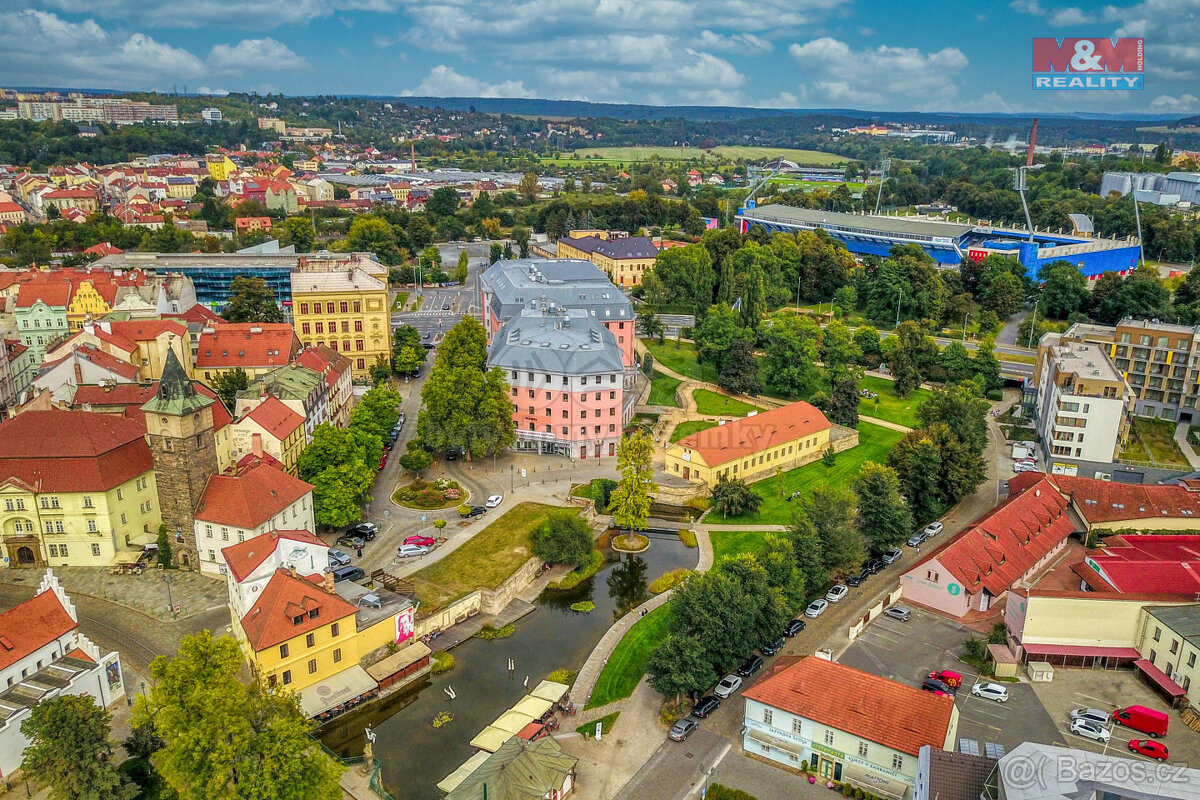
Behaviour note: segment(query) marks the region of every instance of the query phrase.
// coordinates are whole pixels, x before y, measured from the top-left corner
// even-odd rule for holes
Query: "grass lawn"
[[[405,291],[398,292],[392,306],[392,312],[397,313],[402,312],[409,296],[409,292]]]
[[[1121,456],[1130,460],[1151,461],[1150,455],[1159,465],[1188,465],[1188,461],[1174,440],[1174,433],[1177,423],[1163,420],[1135,417],[1132,421],[1132,434],[1126,447]]]
[[[637,686],[645,672],[653,648],[664,639],[667,633],[669,602],[664,604],[639,620],[627,631],[605,664],[585,708],[596,708],[630,696]]]
[[[834,485],[848,488],[857,475],[862,464],[868,461],[885,463],[888,452],[905,434],[860,420],[858,446],[837,454],[835,466],[828,468],[819,460],[776,476],[765,478],[751,486],[765,499],[758,512],[724,520],[711,514],[704,519],[710,524],[728,523],[747,525],[790,524],[793,505],[779,495],[781,488],[785,497],[796,491],[803,493],[819,485]]]
[[[411,309],[412,312],[416,312],[420,309],[424,299],[424,294],[416,298]]]
[[[530,557],[529,536],[531,531],[560,509],[548,505],[525,502],[513,507],[453,552],[440,560],[412,574],[409,578],[415,589],[416,598],[428,609],[438,608],[478,588],[494,588],[505,580]],[[566,509],[572,514],[579,510]]]
[[[675,407],[679,406],[676,395],[677,388],[683,381],[654,371],[651,378],[651,390],[647,401],[649,405]]]
[[[878,404],[873,400],[861,399],[859,409],[860,415],[877,417],[884,420],[912,428],[920,426],[916,416],[916,408],[933,394],[929,390],[918,388],[911,392],[904,398],[899,398],[894,394],[892,381],[872,376],[864,376],[859,383],[860,389],[868,389],[880,395]]]
[[[698,363],[696,347],[692,342],[679,342],[680,348],[676,349],[676,342],[668,339],[662,346],[655,340],[642,339],[643,343],[647,346],[656,363],[660,363],[675,372],[694,379],[712,383],[716,383],[717,371],[714,365]]]
[[[584,736],[590,737],[595,735],[596,725],[600,723],[602,736],[610,733],[620,713],[619,711],[608,714],[589,723],[577,727],[576,732]]]
[[[822,166],[847,163],[849,159],[843,156],[820,151],[800,149],[753,146],[720,146],[712,148],[711,152],[729,160],[744,159],[748,161],[767,159],[784,158],[804,166]]]
[[[747,552],[757,555],[763,552],[766,546],[765,538],[766,533],[762,531],[749,531],[738,529],[718,530],[709,530],[710,539],[713,547],[714,563],[719,562],[723,556],[731,556]]]
[[[645,161],[656,158],[668,161],[699,160],[712,158],[710,153],[699,148],[689,147],[643,146],[630,146],[626,147],[597,147],[581,148],[574,151],[582,159],[625,162],[638,161]]]
[[[719,415],[744,416],[753,411],[763,411],[761,407],[757,406],[704,389],[697,389],[693,394],[697,407],[697,413],[708,415]]]
[[[706,420],[689,420],[681,423],[675,427],[670,437],[670,443],[677,442],[685,437],[697,432],[718,426],[718,422]]]

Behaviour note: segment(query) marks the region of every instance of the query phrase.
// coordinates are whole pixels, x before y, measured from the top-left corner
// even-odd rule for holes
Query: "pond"
[[[452,651],[458,665],[448,673],[434,676],[379,703],[339,718],[318,733],[323,743],[341,756],[361,755],[364,727],[370,723],[378,735],[374,751],[381,764],[385,788],[399,800],[436,800],[440,795],[435,785],[474,753],[469,741],[522,697],[530,689],[555,669],[578,669],[614,620],[650,597],[647,584],[672,569],[696,567],[699,550],[685,547],[675,533],[650,533],[652,547],[641,554],[621,556],[605,549],[606,562],[595,576],[569,592],[543,592],[534,611],[516,622],[516,633],[503,640],[468,640]],[[430,723],[435,715],[445,710],[454,716],[450,723],[436,730]],[[571,611],[570,604],[586,600],[596,604],[591,613]],[[570,717],[564,717],[562,729],[574,729]],[[507,670],[508,659],[515,661],[515,671]],[[450,686],[456,696],[452,701],[445,690]]]

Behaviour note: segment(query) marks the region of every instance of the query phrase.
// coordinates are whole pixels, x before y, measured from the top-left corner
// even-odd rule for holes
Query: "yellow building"
[[[0,528],[9,567],[100,566],[136,561],[144,545],[155,542],[161,521],[152,455],[141,422],[113,415],[76,411],[27,411],[0,426]]]
[[[274,396],[268,396],[264,400],[233,423],[233,452],[232,459],[235,463],[247,456],[269,456],[279,461],[284,471],[296,476],[299,456],[306,444],[305,418]]]
[[[81,330],[86,319],[90,318],[97,319],[109,313],[116,298],[117,286],[105,278],[98,280],[81,280],[76,284],[67,308],[67,316],[68,326],[71,331]]]
[[[692,434],[666,447],[665,470],[684,479],[714,486],[720,477],[744,479],[748,482],[773,474],[780,469],[789,469],[820,458],[830,442],[831,425],[822,412],[806,402],[798,402],[763,412]]]
[[[613,283],[621,287],[633,287],[642,283],[645,272],[654,266],[658,250],[649,237],[603,237],[590,234],[578,237],[573,236],[557,240],[557,257],[562,258],[579,258],[589,260],[608,274]]]
[[[237,165],[230,159],[226,156],[211,156],[206,158],[206,164],[209,175],[216,181],[227,181],[237,170]]]
[[[379,356],[391,358],[391,341],[387,283],[357,266],[349,266],[341,269],[324,272],[297,271],[292,274],[291,283],[295,332],[305,346],[327,345],[351,361],[353,378],[365,380],[369,377],[369,370]]]

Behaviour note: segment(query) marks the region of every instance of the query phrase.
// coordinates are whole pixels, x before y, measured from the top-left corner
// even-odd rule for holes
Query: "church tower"
[[[173,350],[168,350],[162,376],[154,397],[142,406],[147,429],[146,439],[152,451],[161,515],[171,540],[173,560],[181,568],[198,569],[199,564],[193,514],[210,476],[218,472],[212,403],[218,402],[197,392]]]

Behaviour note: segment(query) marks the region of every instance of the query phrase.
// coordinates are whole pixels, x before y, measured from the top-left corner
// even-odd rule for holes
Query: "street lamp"
[[[1043,168],[1044,164],[1024,165],[1016,167],[1014,173],[1014,190],[1018,192],[1020,196],[1029,233],[1028,242],[1034,242],[1034,231],[1026,198],[1026,175],[1029,170],[1037,170]]]
[[[1032,349],[1032,342],[1035,329],[1036,314],[1040,297],[1036,301],[1030,317],[1030,333],[1027,345],[1027,349]]]
[[[969,318],[969,312],[967,312],[964,317],[963,330],[963,341],[965,344],[967,333],[967,322]]]

